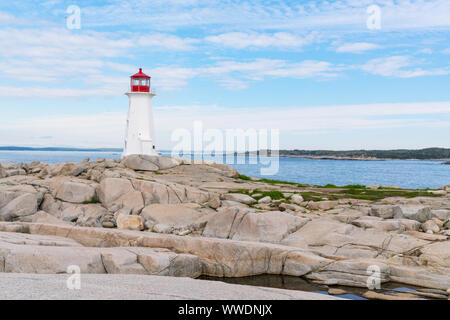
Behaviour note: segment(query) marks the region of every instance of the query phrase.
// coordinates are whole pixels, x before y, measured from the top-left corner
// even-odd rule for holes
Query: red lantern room
[[[132,76],[131,77],[131,91],[134,92],[150,92],[150,81],[151,77],[146,75],[142,72],[142,68],[140,68],[138,73]]]

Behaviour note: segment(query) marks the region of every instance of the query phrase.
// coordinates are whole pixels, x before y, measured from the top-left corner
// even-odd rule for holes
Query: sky
[[[202,121],[205,129],[280,130],[280,149],[377,149],[450,147],[450,0],[343,0],[339,1],[201,0],[109,0],[105,1],[65,0],[30,1],[0,1],[0,145],[31,146],[122,147],[127,113],[129,77],[141,68],[150,76],[157,95],[153,100],[157,148],[167,150],[173,147],[172,134],[177,129],[192,129],[195,121]],[[80,10],[79,27],[75,8]]]

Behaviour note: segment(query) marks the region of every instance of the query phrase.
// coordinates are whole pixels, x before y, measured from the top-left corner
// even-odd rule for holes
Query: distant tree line
[[[450,149],[442,148],[425,148],[427,149],[411,150],[407,149],[387,150],[356,150],[342,151],[320,150],[279,150],[279,156],[302,156],[325,157],[329,156],[334,157],[343,157],[366,158],[395,159],[418,159],[422,160],[439,159],[450,159]]]

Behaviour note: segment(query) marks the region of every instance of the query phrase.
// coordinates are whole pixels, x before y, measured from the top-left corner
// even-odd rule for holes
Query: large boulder
[[[253,241],[274,242],[279,242],[291,233],[296,231],[307,223],[309,219],[297,217],[283,212],[270,211],[259,213],[251,212],[245,215],[240,223],[237,227],[232,239],[235,240]]]
[[[38,208],[38,204],[39,200],[36,194],[29,193],[25,193],[15,198],[0,209],[0,221],[10,221],[17,218],[32,215],[36,213]]]
[[[146,227],[154,231],[170,233],[176,229],[185,229],[193,231],[201,229],[206,223],[208,215],[200,211],[200,207],[198,205],[188,204],[153,204],[146,207],[142,210],[141,215],[145,221]]]
[[[233,237],[237,225],[241,223],[242,219],[249,211],[248,209],[235,207],[229,207],[219,209],[218,213],[214,214],[208,221],[203,232],[203,236],[206,237],[224,238],[225,239]]]
[[[104,206],[110,210],[115,211],[125,207],[131,209],[133,214],[139,214],[144,206],[144,201],[141,192],[135,190],[131,183],[128,179],[118,178],[106,178],[101,181],[99,186],[97,190],[97,194],[101,202]]]
[[[250,204],[256,203],[256,200],[250,196],[244,194],[238,193],[226,193],[228,194],[224,194],[221,196],[222,200],[227,200],[234,201],[249,205]]]
[[[107,215],[108,215],[108,211],[103,207],[99,204],[88,204],[86,205],[79,205],[78,208],[80,208],[82,213],[78,217],[76,220],[76,224],[80,226],[91,227],[101,227],[101,219]]]
[[[375,205],[370,208],[369,215],[372,216],[379,217],[385,219],[390,219],[394,217],[395,216],[401,216],[402,212],[401,208],[399,206],[389,205]]]
[[[0,168],[3,168],[8,170],[13,169],[19,169],[21,168],[21,164],[15,162],[9,161],[3,161],[5,162],[0,162]]]
[[[298,194],[294,194],[290,197],[290,201],[297,204],[301,204],[304,200],[302,196]]]
[[[101,253],[101,258],[104,265],[105,269],[108,274],[147,274],[147,272],[144,268],[139,262],[136,254],[126,249],[109,248],[107,249],[103,249]],[[147,249],[151,252],[154,251],[151,249]]]
[[[12,176],[21,175],[26,175],[26,171],[23,169],[23,165],[19,163],[11,162],[0,162],[0,178],[4,178]]]
[[[438,219],[442,221],[446,221],[446,220],[450,219],[450,210],[448,209],[434,209],[436,210],[432,210],[432,217]]]
[[[369,219],[369,217],[363,217],[352,221],[352,224],[358,227],[365,228],[371,228],[376,229],[382,231],[419,231],[421,224],[418,222],[413,220],[405,219],[397,219],[381,220]]]
[[[197,278],[202,274],[202,265],[198,256],[188,254],[179,254],[165,250],[159,249],[149,253],[149,249],[145,248],[131,248],[131,251],[137,253],[138,261],[144,268],[148,274],[153,275]]]
[[[344,260],[329,264],[323,268],[318,272],[313,272],[305,276],[309,279],[311,279],[316,282],[328,285],[340,285],[362,287],[366,287],[369,279],[368,279],[371,274],[368,270],[379,271],[376,277],[380,284],[388,282],[390,279],[390,273],[391,271],[390,266],[381,260],[371,259],[358,259],[354,260]]]
[[[395,218],[402,218],[414,220],[423,223],[431,219],[432,219],[432,212],[430,207],[419,205],[401,205],[400,207],[402,211],[402,215],[396,213]]]
[[[428,244],[429,242],[404,234],[395,234],[374,229],[364,229],[348,224],[339,222],[330,218],[323,218],[313,220],[297,231],[291,234],[284,239],[281,243],[286,245],[304,248],[309,248],[317,252],[324,254],[349,258],[359,258],[363,257],[372,258],[377,256],[383,251],[383,255],[390,256],[401,253],[407,252],[421,246]]]
[[[420,267],[405,265],[390,265],[390,277],[391,281],[401,283],[405,283],[417,286],[424,287],[446,290],[450,287],[449,268],[439,268],[435,267],[431,269],[427,269]]]
[[[55,274],[66,273],[68,266],[73,265],[80,267],[82,273],[106,273],[99,252],[99,248],[70,247],[70,250],[63,246],[22,245],[0,245],[0,259],[3,258],[4,262],[0,267],[5,268],[2,272],[25,273],[36,273]]]
[[[144,274],[164,276],[185,277],[195,278],[201,275],[202,270],[202,266],[198,257],[190,254],[177,254],[166,249],[157,249],[147,248],[131,247],[126,249],[118,248],[102,249],[101,256],[107,273],[112,274]]]
[[[450,268],[450,240],[442,241],[433,243],[426,246],[420,249],[421,254],[420,256],[420,260],[425,261],[427,265],[432,265]]]
[[[221,210],[209,219],[202,236],[224,238],[236,240],[269,242],[278,243],[289,234],[296,231],[307,223],[310,219],[300,218],[283,212],[273,211],[257,213],[245,209],[233,208],[229,208],[224,210]]]
[[[71,224],[54,216],[44,211],[38,211],[37,213],[29,217],[31,218],[31,222],[36,223],[54,224],[65,225],[69,225]]]
[[[143,199],[146,206],[157,203],[166,204],[177,204],[182,202],[186,199],[184,187],[180,192],[178,189],[171,188],[164,184],[153,181],[145,180],[133,180],[133,184],[134,188],[142,193]]]
[[[139,231],[144,229],[144,226],[142,216],[132,215],[119,214],[116,220],[117,227],[118,229],[137,230]]]
[[[0,166],[0,179],[3,178],[9,177],[8,176],[7,170],[3,168]]]
[[[96,202],[96,192],[95,188],[87,184],[78,182],[75,182],[68,180],[62,183],[56,191],[56,198],[68,202],[75,203],[79,203]]]
[[[131,155],[126,157],[122,160],[124,165],[129,168],[134,170],[147,171],[155,171],[168,169],[172,168],[181,164],[181,161],[177,159],[169,157],[165,157],[144,155]]]
[[[66,176],[70,176],[74,170],[76,166],[76,164],[68,162],[69,163],[64,163],[49,165],[45,167],[40,171],[39,176],[42,177],[53,177]]]
[[[323,211],[332,209],[338,205],[339,204],[338,201],[333,201],[328,200],[326,201],[310,201],[307,206],[309,209],[314,210],[323,210]]]

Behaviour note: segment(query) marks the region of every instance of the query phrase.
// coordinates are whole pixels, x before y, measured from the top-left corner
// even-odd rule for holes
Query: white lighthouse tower
[[[126,129],[125,143],[123,157],[134,154],[143,155],[158,155],[155,145],[154,136],[154,125],[152,109],[152,98],[156,95],[150,91],[150,80],[151,78],[142,72],[142,68],[140,68],[138,73],[132,76],[131,79],[130,92],[125,93],[129,98],[129,105]]]

